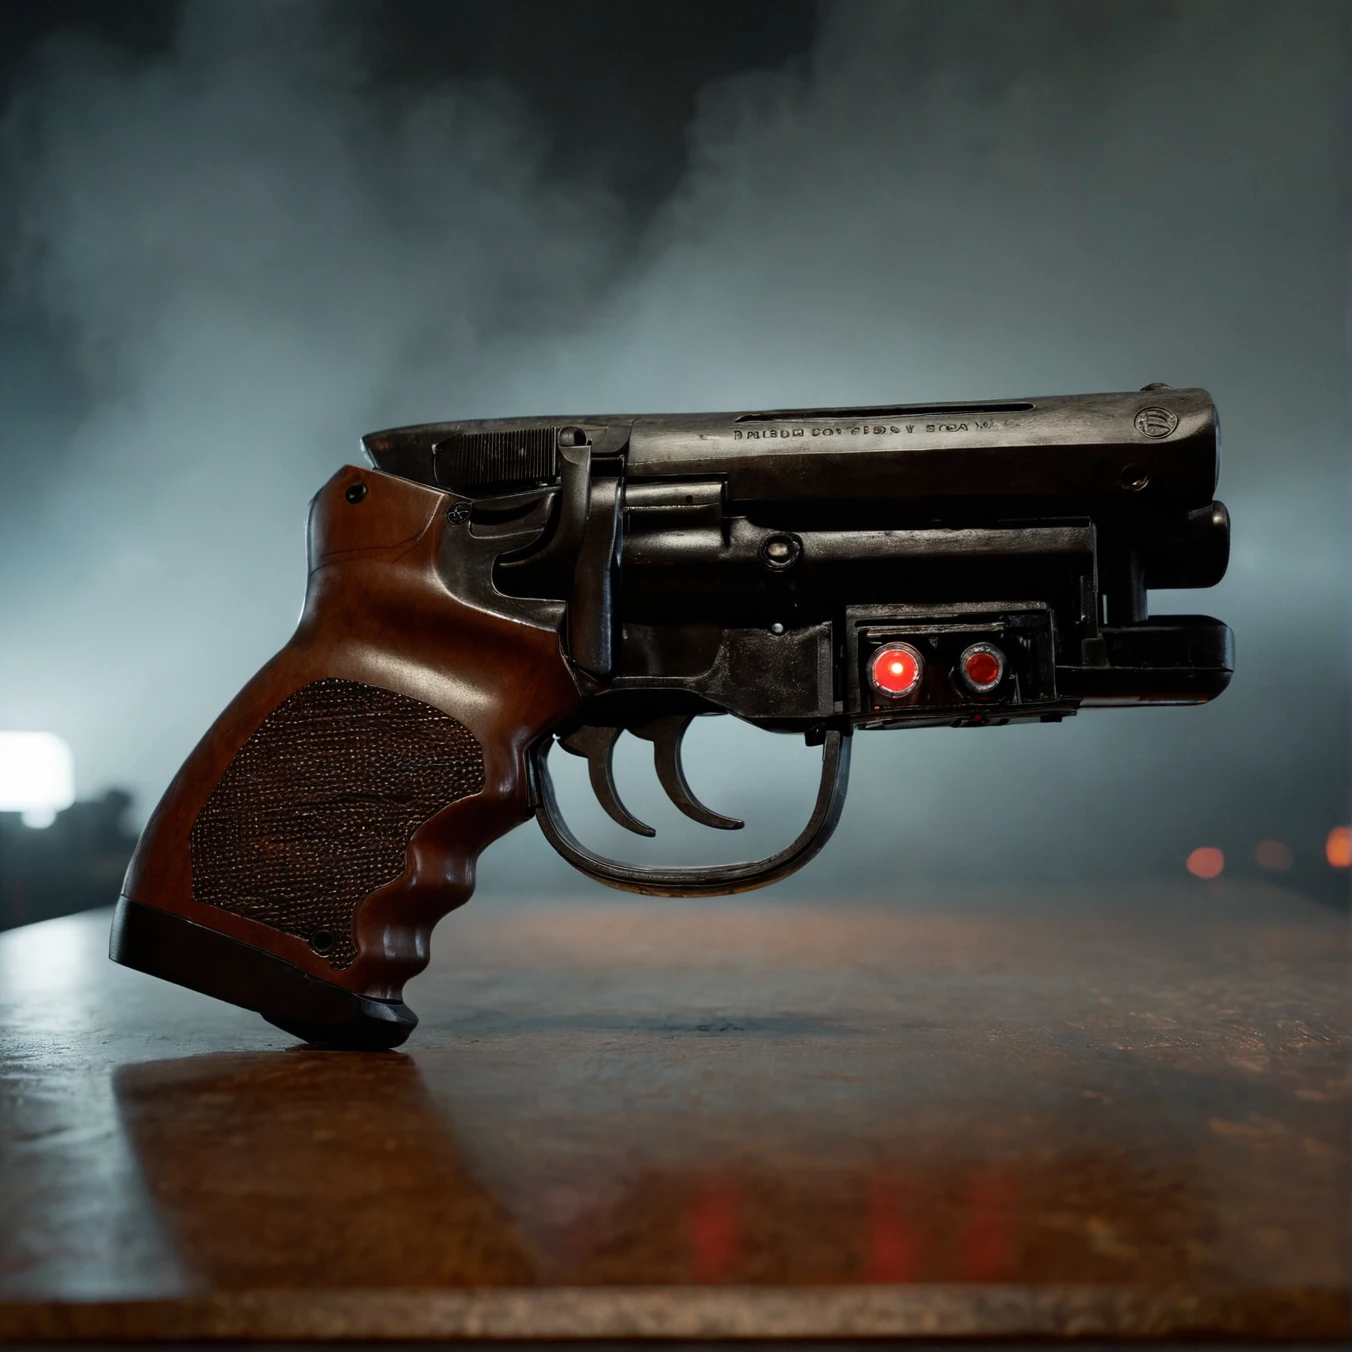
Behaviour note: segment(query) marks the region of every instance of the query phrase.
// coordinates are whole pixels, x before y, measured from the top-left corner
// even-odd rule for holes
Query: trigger
[[[663,787],[676,807],[688,817],[708,827],[727,830],[743,829],[744,824],[741,820],[721,815],[707,808],[695,798],[685,778],[680,756],[680,746],[694,715],[678,714],[656,719],[632,731],[635,735],[653,743],[656,773]]]
[[[615,744],[623,730],[617,727],[584,726],[558,740],[564,750],[587,760],[590,783],[600,805],[613,820],[623,827],[641,836],[652,837],[656,834],[654,829],[632,815],[619,798],[613,775],[613,753]]]

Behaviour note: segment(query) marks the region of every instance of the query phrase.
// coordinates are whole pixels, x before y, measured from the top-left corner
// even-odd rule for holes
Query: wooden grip
[[[337,971],[357,960],[353,921],[357,907],[367,897],[402,877],[411,838],[426,821],[455,802],[483,791],[485,778],[482,745],[458,720],[425,703],[373,685],[330,677],[308,684],[284,699],[249,736],[199,811],[189,834],[193,899],[302,938]]]
[[[336,474],[315,499],[310,518],[310,572],[305,609],[292,641],[240,692],[192,753],[153,814],[134,856],[124,890],[127,897],[262,950],[321,980],[376,1000],[399,1000],[404,981],[427,964],[429,931],[440,917],[469,899],[479,851],[529,816],[526,750],[535,739],[578,707],[579,698],[553,631],[487,613],[451,593],[442,565],[468,523],[448,521],[449,496],[393,476],[349,467]]]

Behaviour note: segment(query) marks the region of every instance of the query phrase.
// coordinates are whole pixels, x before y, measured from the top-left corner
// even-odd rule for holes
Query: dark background
[[[1000,889],[1011,881],[1083,885],[1179,873],[1194,846],[1222,846],[1229,876],[1252,874],[1259,840],[1287,842],[1296,863],[1279,881],[1329,901],[1344,893],[1322,854],[1327,831],[1348,817],[1346,336],[1348,9],[1339,1],[1141,0],[1101,3],[452,4],[196,0],[196,4],[5,4],[0,142],[0,457],[0,726],[58,731],[73,747],[83,796],[126,785],[142,818],[179,761],[234,691],[287,637],[303,596],[305,503],[365,430],[460,416],[970,399],[1136,387],[1155,380],[1210,388],[1222,413],[1222,494],[1235,519],[1231,574],[1211,593],[1152,596],[1154,610],[1216,613],[1237,631],[1239,669],[1230,692],[1207,709],[1094,712],[1061,726],[860,736],[852,795],[838,839],[786,892],[889,897],[913,888]],[[701,798],[752,822],[718,857],[776,848],[808,813],[816,752],[721,720],[702,720],[691,737],[689,774]],[[580,830],[630,857],[691,858],[710,847],[662,801],[640,747],[620,758],[621,791],[662,833],[652,846],[613,835],[578,774],[560,774]],[[485,855],[481,891],[570,895],[591,889],[526,828]]]

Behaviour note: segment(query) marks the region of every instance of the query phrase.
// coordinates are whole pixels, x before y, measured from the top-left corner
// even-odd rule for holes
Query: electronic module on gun
[[[470,897],[478,853],[533,813],[550,843],[574,866],[607,885],[660,896],[705,896],[753,889],[789,875],[820,851],[841,815],[854,730],[1053,722],[1096,707],[1204,703],[1224,691],[1234,668],[1230,629],[1208,616],[1149,614],[1151,589],[1211,587],[1227,570],[1230,521],[1215,495],[1219,457],[1216,412],[1206,391],[1153,385],[1140,392],[966,403],[704,414],[497,419],[398,428],[363,438],[373,468],[342,468],[311,505],[307,601],[295,635],[230,704],[188,759],[149,821],[128,873],[110,944],[114,960],[253,1010],[298,1038],[350,1046],[398,1046],[415,1025],[402,985],[426,965],[433,924]],[[681,770],[681,739],[695,716],[724,713],[822,747],[821,783],[811,818],[790,845],[766,860],[701,868],[636,866],[594,854],[569,830],[549,775],[551,747],[585,758],[599,803],[622,827],[650,836],[617,795],[610,759],[624,730],[652,743],[657,776],[680,811],[714,830],[742,825],[697,800]]]

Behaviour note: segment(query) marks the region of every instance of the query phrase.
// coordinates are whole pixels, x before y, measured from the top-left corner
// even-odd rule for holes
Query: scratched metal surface
[[[911,905],[786,904],[760,898],[696,905],[619,898],[590,906],[470,905],[438,929],[433,967],[410,988],[423,1022],[403,1055],[304,1051],[254,1017],[106,962],[106,912],[67,918],[0,936],[0,1336],[313,1338],[946,1335],[1335,1338],[1348,1332],[1348,933],[1345,919],[1272,887],[1198,885],[1004,898],[952,897]]]

